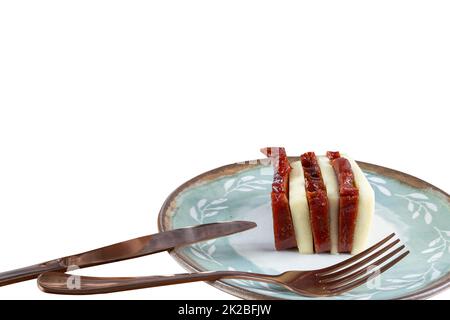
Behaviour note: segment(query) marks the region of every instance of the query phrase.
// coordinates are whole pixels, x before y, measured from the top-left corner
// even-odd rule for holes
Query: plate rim
[[[205,178],[225,177],[241,171],[250,169],[263,164],[265,159],[259,159],[247,161],[239,162],[218,167],[200,174],[188,180],[171,192],[164,202],[159,212],[157,221],[159,232],[162,232],[171,230],[169,223],[171,219],[168,214],[173,207],[174,201],[178,195],[186,188],[201,184]],[[362,169],[375,172],[395,179],[401,182],[420,189],[431,189],[441,194],[450,204],[450,195],[441,189],[421,179],[411,175],[394,169],[361,161],[356,161]],[[446,275],[424,287],[414,292],[393,298],[397,300],[415,300],[428,298],[441,292],[450,287],[450,270]],[[282,300],[282,298],[273,297],[268,295],[257,293],[220,281],[206,282],[210,285],[220,290],[237,297],[249,300]],[[198,272],[207,271],[198,266],[196,262],[185,256],[178,247],[168,251],[172,258],[185,269],[190,272]],[[298,159],[298,157],[287,157],[291,160]]]

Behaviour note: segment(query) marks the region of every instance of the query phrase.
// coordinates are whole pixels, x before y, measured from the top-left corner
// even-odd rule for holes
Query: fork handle
[[[60,272],[50,272],[40,275],[38,279],[38,286],[44,292],[60,294],[80,295],[106,293],[130,290],[154,287],[185,283],[201,281],[215,281],[221,279],[238,279],[251,280],[272,283],[276,283],[275,276],[253,273],[234,271],[218,271],[216,272],[210,272],[188,273],[164,276],[128,277],[92,277],[72,275]]]
[[[8,271],[0,273],[0,287],[3,286],[19,282],[37,278],[41,274],[45,272],[54,271],[66,271],[67,267],[64,262],[60,259],[56,259],[50,261],[26,267]]]

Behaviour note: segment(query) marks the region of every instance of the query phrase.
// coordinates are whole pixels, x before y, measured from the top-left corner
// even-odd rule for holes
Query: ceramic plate
[[[328,254],[308,255],[301,255],[295,250],[280,252],[274,251],[273,240],[270,192],[273,173],[271,167],[258,160],[225,166],[205,173],[185,183],[172,193],[163,205],[159,217],[159,227],[161,231],[211,222],[237,220],[247,220],[256,222],[259,226],[254,229],[227,237],[220,238],[173,250],[171,254],[180,264],[190,271],[236,270],[272,274],[276,274],[289,270],[313,269],[327,266],[346,259],[349,255],[332,255]],[[370,243],[374,243],[394,231],[411,252],[404,260],[369,283],[332,299],[399,299],[424,298],[436,293],[450,285],[450,195],[419,179],[397,171],[366,163],[359,162],[376,193],[376,205],[374,221],[370,236]],[[210,283],[215,287],[239,297],[247,299],[311,299],[291,292],[279,286],[251,281],[235,280],[227,280]]]

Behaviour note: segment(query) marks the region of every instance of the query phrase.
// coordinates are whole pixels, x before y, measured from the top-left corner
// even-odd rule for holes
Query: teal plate
[[[301,255],[295,250],[279,252],[274,250],[273,241],[270,191],[273,173],[272,168],[261,160],[256,160],[226,166],[204,173],[182,185],[171,194],[162,207],[159,217],[159,227],[161,231],[211,222],[238,220],[247,220],[256,222],[258,227],[249,231],[172,250],[171,255],[184,267],[190,271],[236,270],[272,274],[276,274],[289,270],[313,269],[327,266],[346,259],[349,255],[333,255],[327,254]],[[374,243],[394,231],[411,252],[405,259],[391,269],[364,285],[342,295],[329,299],[419,299],[428,297],[450,286],[450,196],[443,191],[415,177],[390,169],[366,163],[359,162],[376,193],[376,210],[369,242]],[[298,295],[278,286],[252,281],[236,280],[215,281],[211,285],[236,296],[246,299],[313,299]]]

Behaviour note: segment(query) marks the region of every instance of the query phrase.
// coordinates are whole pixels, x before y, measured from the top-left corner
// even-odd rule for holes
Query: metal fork
[[[164,276],[130,277],[93,277],[79,276],[58,272],[51,272],[43,274],[38,278],[38,285],[41,290],[51,293],[76,295],[105,293],[137,289],[184,283],[200,281],[216,281],[222,279],[240,279],[258,281],[280,285],[291,291],[301,295],[314,297],[339,295],[363,284],[389,269],[405,257],[410,251],[404,251],[405,245],[395,246],[400,242],[399,238],[389,242],[396,235],[393,233],[366,250],[344,261],[325,268],[308,271],[288,271],[278,275],[272,275],[235,271],[225,271],[190,273]]]

